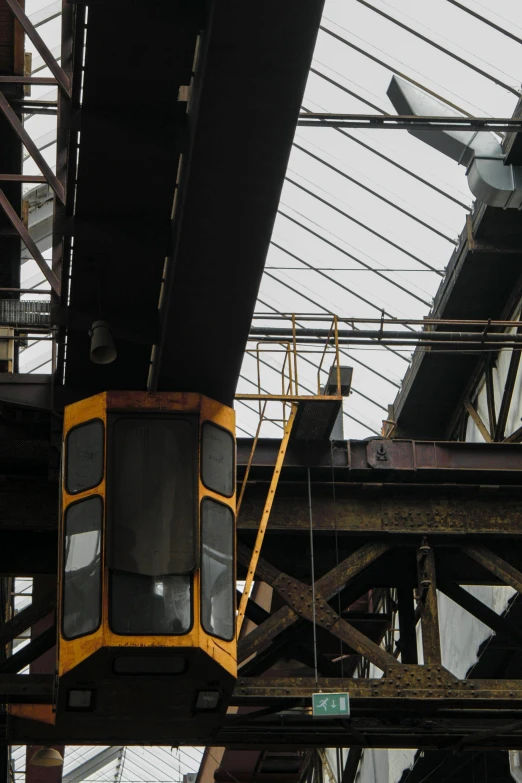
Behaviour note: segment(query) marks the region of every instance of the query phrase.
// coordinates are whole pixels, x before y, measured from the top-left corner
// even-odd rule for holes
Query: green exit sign
[[[312,698],[313,716],[317,717],[326,716],[349,716],[350,712],[349,697],[348,693],[315,693]]]

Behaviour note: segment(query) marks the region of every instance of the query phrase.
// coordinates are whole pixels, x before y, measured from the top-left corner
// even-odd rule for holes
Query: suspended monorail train
[[[74,722],[76,736],[93,736],[93,724],[99,726],[100,737],[131,742],[168,735],[176,739],[207,739],[218,727],[236,678],[235,600],[235,411],[200,394],[123,392],[110,391],[73,404],[65,408],[60,535],[57,666],[57,695],[51,720]],[[29,715],[27,706],[18,705],[16,715]]]

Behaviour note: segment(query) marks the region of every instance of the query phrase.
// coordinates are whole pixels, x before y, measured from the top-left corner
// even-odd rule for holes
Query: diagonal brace
[[[513,640],[517,647],[522,647],[522,630],[507,618],[500,615],[459,585],[452,582],[443,582],[438,585],[439,589],[443,592],[451,599],[498,634],[503,635]]]
[[[477,544],[464,546],[463,551],[501,581],[514,588],[517,592],[522,593],[522,573],[512,566],[491,550],[485,546]]]
[[[400,665],[396,659],[343,619],[328,605],[327,601],[343,588],[347,581],[389,549],[388,544],[378,543],[364,546],[319,580],[315,585],[316,605],[316,622],[361,655],[365,656],[383,671],[392,665]],[[239,645],[240,660],[244,660],[254,653],[266,648],[274,637],[295,623],[300,616],[312,622],[313,618],[312,602],[312,588],[285,574],[280,572],[260,557],[258,561],[257,574],[280,594],[287,604],[275,613],[264,623],[245,637]],[[238,548],[238,558],[242,561],[248,559],[248,549],[240,544]]]
[[[41,600],[30,605],[18,613],[4,624],[0,632],[0,646],[4,647],[22,633],[55,609],[56,605],[56,596],[54,592],[46,596]]]
[[[48,164],[35,143],[24,127],[22,123],[2,92],[0,90],[0,109],[19,138],[55,193],[62,203],[65,203],[65,193],[62,185]]]
[[[15,673],[20,671],[56,645],[56,625],[54,625],[35,638],[31,642],[0,663],[0,673]]]
[[[18,2],[18,0],[6,0],[6,1],[14,15],[21,25],[27,35],[30,39],[40,55],[60,86],[70,98],[71,92],[71,84],[69,78],[50,51],[32,23]]]
[[[55,292],[60,296],[60,282],[53,270],[49,267],[26,227],[19,217],[2,190],[0,188],[0,207],[2,207],[6,215],[36,262],[45,277]]]

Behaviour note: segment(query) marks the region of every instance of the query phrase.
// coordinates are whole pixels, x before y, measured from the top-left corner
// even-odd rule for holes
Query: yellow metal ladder
[[[263,542],[279,479],[297,410],[297,404],[293,404],[291,410],[289,418],[285,426],[270,485],[256,539],[237,615],[237,639],[239,637],[245,615],[246,608]],[[260,426],[259,425],[243,483],[238,508],[242,501],[250,467],[252,462],[253,454],[259,435]]]

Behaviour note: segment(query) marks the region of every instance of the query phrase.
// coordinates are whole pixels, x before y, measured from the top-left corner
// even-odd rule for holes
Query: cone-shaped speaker
[[[49,767],[61,766],[63,763],[63,758],[59,751],[54,748],[40,747],[34,753],[29,762],[32,766]]]
[[[90,358],[93,363],[100,364],[108,364],[114,361],[117,357],[117,353],[108,322],[100,320],[93,322],[91,330],[91,335]]]

